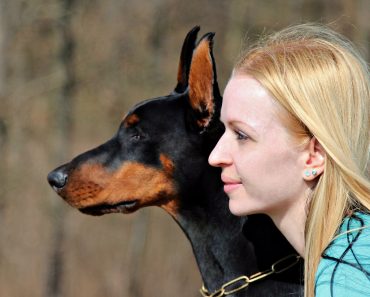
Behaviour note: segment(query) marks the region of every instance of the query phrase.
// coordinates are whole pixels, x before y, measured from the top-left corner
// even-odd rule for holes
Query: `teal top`
[[[370,214],[356,212],[353,216],[345,218],[341,226],[337,236],[324,252],[316,273],[315,288],[315,297],[359,297],[370,296]]]

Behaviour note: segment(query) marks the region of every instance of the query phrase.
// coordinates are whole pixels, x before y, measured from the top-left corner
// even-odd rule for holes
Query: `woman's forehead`
[[[225,93],[227,92],[229,88],[236,89],[243,89],[243,91],[249,90],[248,91],[248,92],[255,93],[261,93],[261,95],[268,92],[262,87],[262,86],[256,79],[249,75],[241,74],[234,74],[229,80],[225,89]]]
[[[225,89],[221,114],[221,120],[225,122],[230,121],[245,121],[249,124],[260,125],[264,123],[270,122],[271,118],[275,118],[277,109],[276,106],[276,102],[268,92],[268,91],[263,88],[259,82],[250,76],[242,75],[236,75],[230,79]]]
[[[285,118],[285,110],[278,102],[257,80],[252,77],[244,75],[238,75],[231,78],[225,89],[221,113],[221,121],[228,127],[233,127],[236,125],[242,129],[246,128],[246,132],[253,132],[253,136],[260,141],[263,140],[268,141],[272,139],[276,140],[281,139],[286,140],[290,138],[289,128],[282,119]]]

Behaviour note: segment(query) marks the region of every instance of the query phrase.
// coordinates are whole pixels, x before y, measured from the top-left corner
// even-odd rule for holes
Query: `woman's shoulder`
[[[336,237],[325,251],[319,265],[316,275],[316,296],[333,296],[337,297],[344,296],[369,296],[370,288],[370,214],[360,213],[356,213],[350,217],[345,218]]]

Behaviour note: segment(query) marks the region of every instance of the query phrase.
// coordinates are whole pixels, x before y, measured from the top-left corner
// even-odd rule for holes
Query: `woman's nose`
[[[226,142],[225,143],[224,137],[221,137],[209,156],[208,161],[211,166],[218,167],[224,167],[232,163],[229,153],[229,149]]]

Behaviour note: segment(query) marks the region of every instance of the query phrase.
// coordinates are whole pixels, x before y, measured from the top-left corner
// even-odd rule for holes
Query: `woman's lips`
[[[242,184],[240,181],[234,180],[233,179],[222,176],[221,178],[224,184],[224,191],[225,193],[229,193],[233,191],[243,185]]]
[[[229,193],[238,188],[241,186],[241,183],[226,183],[228,184],[224,184],[224,191],[225,193]]]

